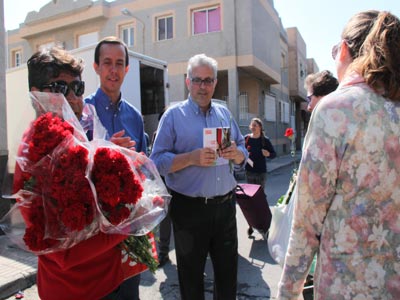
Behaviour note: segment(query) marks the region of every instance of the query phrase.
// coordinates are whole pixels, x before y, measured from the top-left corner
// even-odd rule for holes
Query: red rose
[[[154,206],[157,206],[162,207],[164,204],[164,199],[161,197],[157,195],[152,199],[152,201]]]
[[[129,205],[135,205],[142,196],[143,188],[140,181],[136,177],[132,169],[135,163],[131,165],[128,161],[128,158],[117,149],[104,147],[100,147],[95,152],[91,174],[91,178],[96,188],[99,206],[104,215],[113,225],[117,225],[128,219],[132,211]]]
[[[287,128],[285,132],[284,136],[290,138],[288,139],[292,139],[294,136],[294,132],[292,128]]]

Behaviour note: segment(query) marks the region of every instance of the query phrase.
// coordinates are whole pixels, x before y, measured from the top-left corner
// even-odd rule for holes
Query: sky
[[[332,46],[340,42],[342,30],[351,17],[355,14],[361,11],[372,9],[389,11],[400,18],[400,1],[396,0],[337,0],[333,1],[321,0],[274,0],[274,5],[280,17],[285,28],[293,27],[297,27],[307,47],[307,58],[314,58],[318,66],[320,71],[328,69],[336,76],[336,72],[335,63],[331,55]]]
[[[314,58],[320,70],[328,69],[336,75],[335,65],[331,55],[332,46],[340,42],[340,37],[342,30],[349,19],[356,13],[367,9],[388,10],[400,18],[400,1],[396,0],[337,0],[333,1],[323,0],[274,0],[274,5],[280,17],[285,28],[292,27],[297,27],[307,47],[307,58]],[[6,30],[18,28],[19,24],[23,23],[28,12],[36,10],[37,11],[43,6],[53,0],[4,0],[5,22]]]

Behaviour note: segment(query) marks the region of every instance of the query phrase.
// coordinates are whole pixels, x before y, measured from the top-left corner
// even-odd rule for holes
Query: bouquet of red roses
[[[167,204],[164,199],[167,192],[161,178],[155,170],[154,164],[145,156],[129,149],[119,147],[109,142],[102,140],[95,140],[95,150],[93,158],[93,165],[90,172],[90,178],[95,187],[98,210],[100,214],[100,231],[108,233],[118,233],[131,235],[121,244],[124,270],[128,277],[138,273],[149,268],[153,273],[157,268],[158,263],[155,248],[154,236],[151,231],[165,216],[165,208]]]
[[[96,217],[96,207],[92,190],[86,175],[89,159],[88,141],[83,133],[76,129],[79,123],[63,97],[52,94],[41,94],[37,97],[31,94],[32,103],[39,115],[24,134],[18,153],[14,184],[15,197],[18,202],[8,215],[11,220],[25,221],[26,229],[19,244],[24,245],[30,250],[40,254],[68,248],[83,240],[92,236],[98,232],[99,228]],[[14,235],[14,240],[19,238]]]
[[[121,244],[121,251],[127,252],[132,259],[139,263],[143,263],[153,271],[157,265],[154,240],[151,231],[165,216],[169,199],[168,193],[153,163],[145,156],[103,140],[96,140],[89,142],[79,122],[65,99],[62,95],[35,92],[31,94],[32,105],[35,109],[37,117],[25,133],[19,147],[14,182],[14,196],[18,202],[0,222],[3,231],[18,244],[37,254],[42,254],[67,249],[101,231],[111,234],[116,233],[130,235],[126,241]]]
[[[164,199],[167,192],[161,178],[155,169],[154,165],[149,158],[141,154],[131,150],[117,146],[107,141],[101,140],[96,140],[91,143],[96,144],[94,148],[93,165],[90,172],[90,178],[95,187],[97,199],[98,208],[101,214],[101,231],[108,233],[127,233],[133,235],[141,235],[145,234],[154,228],[154,224],[158,224],[162,220],[165,215],[165,206]]]

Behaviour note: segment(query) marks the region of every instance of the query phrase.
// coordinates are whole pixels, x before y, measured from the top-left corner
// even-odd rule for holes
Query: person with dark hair
[[[310,113],[314,109],[317,104],[323,97],[336,90],[339,84],[338,80],[336,79],[330,71],[326,70],[319,72],[308,75],[305,80],[305,87],[307,91],[307,98],[308,106],[307,108]]]
[[[304,149],[298,177],[298,189],[294,204],[294,218],[278,293],[278,299],[298,299],[314,256],[318,252],[314,278],[314,299],[398,299],[400,292],[399,260],[400,238],[400,191],[398,183],[400,179],[400,145],[399,141],[400,125],[400,19],[389,12],[370,10],[355,14],[345,26],[338,44],[333,47],[332,52],[340,84],[337,90],[325,97],[317,106],[312,114],[304,145]]]
[[[238,126],[225,106],[212,101],[212,97],[217,83],[217,60],[199,53],[189,59],[187,71],[186,85],[190,93],[188,99],[167,109],[160,121],[151,156],[171,192],[172,197],[169,212],[173,226],[181,300],[204,300],[204,269],[208,255],[210,255],[214,271],[214,300],[236,300],[238,255],[235,190],[237,183],[233,175],[233,167],[242,167],[247,157],[244,141]],[[218,150],[203,143],[204,134],[221,127],[230,128],[230,145]],[[213,141],[217,143],[217,136]]]
[[[107,129],[108,138],[114,143],[123,147],[134,147],[136,151],[146,153],[147,148],[142,115],[139,110],[122,97],[121,89],[125,76],[129,69],[129,59],[127,47],[124,42],[114,36],[110,36],[103,39],[96,45],[93,66],[100,79],[100,86],[96,92],[85,98],[85,105],[90,105],[95,108],[95,112],[99,118],[102,124]]]
[[[85,86],[84,81],[80,80],[84,67],[83,59],[76,58],[61,48],[57,47],[52,48],[34,53],[27,62],[28,74],[28,83],[30,91],[49,91],[53,93],[63,93],[79,121],[80,117],[81,119],[83,106],[82,96],[85,90]],[[70,83],[67,79],[72,79]]]
[[[85,98],[85,105],[93,107],[101,123],[107,131],[107,137],[112,142],[120,146],[127,147],[132,147],[139,152],[147,153],[146,136],[145,138],[143,118],[140,112],[126,100],[122,96],[121,87],[129,68],[129,57],[127,47],[124,42],[115,37],[111,36],[103,39],[96,45],[93,66],[100,79],[100,86],[96,92]],[[139,296],[140,273],[124,281],[116,292],[121,299],[138,300]]]
[[[127,235],[113,234],[105,234],[100,232],[94,236],[77,244],[71,248],[46,254],[38,255],[37,284],[39,296],[43,300],[96,299],[116,299],[113,291],[119,288],[125,277],[121,265],[121,251],[118,245],[125,239]],[[47,50],[37,52],[27,61],[28,69],[29,87],[30,91],[38,91],[52,93],[60,93],[64,95],[78,119],[82,117],[83,103],[83,97],[85,86],[81,76],[84,66],[82,60],[73,56],[63,49],[55,47]],[[23,188],[22,171],[18,164],[16,164],[14,179],[13,191],[16,192]]]
[[[249,154],[249,157],[245,166],[247,182],[252,184],[256,184],[261,185],[264,189],[266,181],[267,167],[266,158],[272,159],[276,157],[276,153],[274,148],[269,138],[265,134],[262,121],[258,118],[253,118],[250,123],[249,128],[251,132],[245,136],[245,144]]]

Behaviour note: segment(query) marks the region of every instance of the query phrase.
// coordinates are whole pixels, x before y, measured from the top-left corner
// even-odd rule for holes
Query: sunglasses
[[[335,61],[338,52],[340,48],[340,43],[335,45],[332,47],[332,53],[331,51],[332,57]]]
[[[201,86],[203,84],[206,86],[210,86],[214,83],[215,79],[211,78],[202,79],[197,77],[190,79],[193,84],[196,85]]]
[[[83,95],[85,90],[85,85],[84,81],[72,81],[72,82],[68,84],[67,82],[63,81],[55,81],[57,82],[52,82],[48,84],[45,84],[41,86],[41,90],[48,88],[53,93],[60,93],[64,95],[66,98],[69,93],[71,89],[77,97],[79,97]]]
[[[336,59],[336,57],[341,48],[341,46],[343,42],[347,44],[348,46],[348,44],[347,40],[343,39],[342,41],[332,47],[332,53],[331,51],[332,57],[335,61]]]
[[[314,97],[314,94],[310,94],[312,95],[308,95],[306,96],[308,104],[310,101],[311,103],[312,97],[313,95]]]

